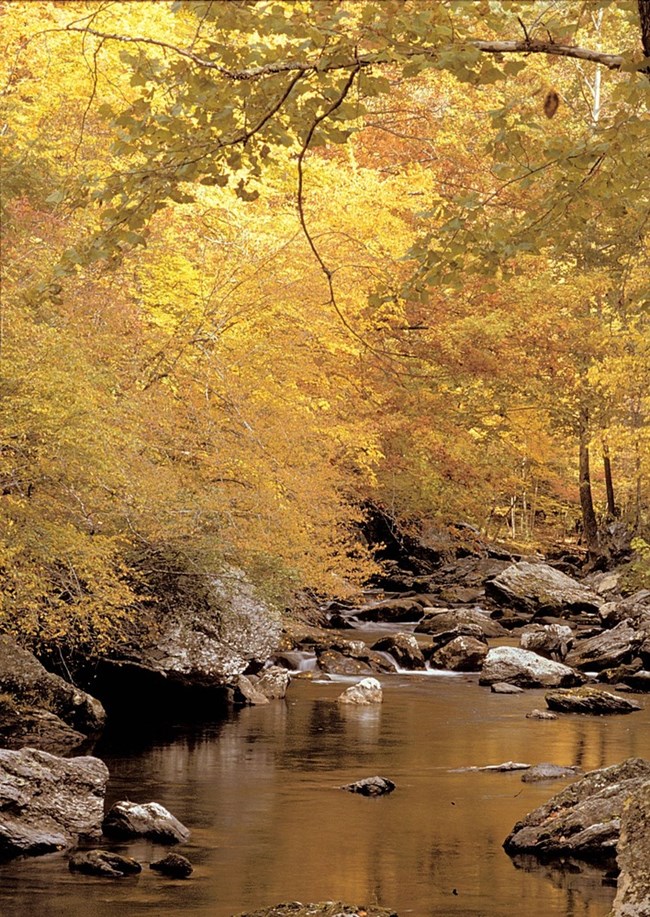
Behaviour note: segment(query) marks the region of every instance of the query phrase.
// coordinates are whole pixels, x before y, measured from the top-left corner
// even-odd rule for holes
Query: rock
[[[529,625],[523,628],[520,634],[520,646],[524,649],[529,650],[547,658],[563,662],[574,642],[573,633],[570,627],[558,624],[546,625]]]
[[[367,705],[381,703],[383,699],[382,690],[380,682],[373,678],[367,678],[347,688],[338,698],[338,702],[344,704]]]
[[[490,685],[497,682],[506,682],[522,687],[569,687],[581,683],[585,678],[564,664],[547,659],[529,651],[507,646],[500,646],[489,650],[479,677],[479,684]]]
[[[545,695],[546,703],[550,709],[565,713],[576,713],[602,715],[607,714],[618,714],[634,712],[643,709],[640,705],[633,701],[591,686],[584,686],[567,690],[550,692]]]
[[[522,781],[527,783],[538,782],[557,779],[573,778],[580,773],[580,768],[573,766],[561,766],[550,763],[541,763],[530,768],[522,777]]]
[[[546,710],[546,711],[535,708],[530,712],[526,714],[526,718],[532,719],[545,720],[557,720],[558,718],[556,714],[550,711]]]
[[[342,786],[341,789],[366,796],[381,796],[393,792],[396,787],[395,783],[387,778],[379,776],[365,778],[348,785]]]
[[[650,781],[647,781],[630,794],[624,805],[621,821],[620,837],[617,848],[617,859],[620,872],[615,900],[611,917],[650,917]]]
[[[471,625],[479,628],[484,637],[499,637],[507,635],[505,629],[497,622],[493,620],[488,612],[477,607],[471,608],[443,609],[439,610],[433,609],[426,609],[426,614],[415,628],[415,632],[436,635],[451,631],[455,628]]]
[[[397,913],[392,910],[373,905],[347,904],[337,901],[328,901],[319,903],[309,903],[293,902],[260,909],[238,915],[238,917],[398,917]]]
[[[265,705],[269,704],[269,699],[266,695],[259,691],[250,679],[246,676],[240,675],[234,681],[229,691],[229,697],[232,703],[237,706],[248,706]]]
[[[459,769],[454,772],[484,772],[507,773],[514,771],[528,770],[531,766],[530,764],[519,762],[508,761],[496,765],[476,766],[471,766]]]
[[[64,756],[87,749],[93,743],[93,739],[75,730],[54,714],[41,708],[19,705],[11,695],[0,695],[0,747],[17,750],[26,747],[39,748],[55,755]]]
[[[139,837],[145,837],[158,843],[171,844],[187,841],[190,835],[189,830],[162,806],[155,802],[140,804],[121,800],[113,805],[102,822],[102,830],[105,835],[113,839],[123,840]]]
[[[599,595],[604,596],[613,593],[618,593],[620,584],[621,576],[620,572],[601,572],[593,574],[587,578],[589,585],[592,586]]]
[[[566,658],[566,664],[582,670],[599,670],[614,667],[631,661],[638,651],[644,640],[644,634],[633,627],[629,621],[624,621],[614,627],[600,634],[578,642]]]
[[[104,709],[98,700],[45,669],[33,654],[23,649],[11,638],[3,635],[0,639],[0,694],[4,696],[4,721],[2,729],[6,744],[15,747],[24,747],[30,743],[49,751],[60,750],[68,751],[83,745],[87,736],[95,736],[102,730],[106,717]],[[17,717],[12,717],[8,708],[13,704]]]
[[[355,616],[358,621],[382,622],[386,623],[409,622],[418,622],[422,616],[422,606],[416,598],[399,598],[378,603],[360,608],[355,612]]]
[[[429,657],[439,649],[458,637],[463,636],[471,637],[482,642],[487,645],[487,639],[480,625],[473,623],[463,623],[457,625],[450,629],[432,635],[431,645],[423,650],[425,657]]]
[[[284,699],[291,680],[291,676],[287,670],[280,666],[271,666],[262,670],[260,674],[256,676],[249,676],[249,680],[253,685],[256,690],[270,700]]]
[[[372,646],[372,650],[379,652],[386,652],[394,658],[399,668],[412,670],[424,668],[425,664],[424,656],[416,639],[412,634],[404,633],[399,633],[383,637]]]
[[[486,583],[486,593],[498,601],[508,603],[534,614],[571,614],[583,611],[596,613],[603,601],[596,592],[549,565],[541,563],[531,563],[523,561],[510,566],[493,579]]]
[[[22,855],[39,855],[72,846],[82,837],[99,837],[103,812],[105,786],[109,778],[108,770],[102,761],[94,757],[60,758],[41,750],[26,748],[19,751],[0,750],[0,860]]]
[[[434,652],[430,658],[433,665],[440,668],[455,671],[479,671],[488,653],[488,649],[484,642],[468,636],[459,636]]]
[[[183,688],[213,690],[233,683],[251,664],[262,664],[269,659],[280,642],[281,628],[279,615],[261,599],[242,571],[232,567],[226,567],[221,575],[202,582],[194,577],[190,589],[194,602],[187,596],[187,605],[179,602],[177,609],[167,607],[156,614],[132,622],[128,645],[100,666],[96,683],[103,696],[115,695],[120,684],[128,686],[128,695],[141,691],[154,696]]]
[[[524,693],[524,689],[512,684],[501,682],[496,682],[491,684],[490,688],[492,693],[501,694],[517,694]]]
[[[193,867],[190,861],[186,857],[172,853],[155,862],[151,863],[149,868],[172,878],[187,878],[193,873]]]
[[[338,640],[325,645],[315,646],[319,668],[328,674],[345,675],[368,675],[388,671],[393,672],[395,667],[392,661],[387,660],[385,656],[380,653],[370,649],[361,641]]]
[[[596,861],[607,861],[614,857],[619,836],[620,820],[626,799],[650,780],[650,761],[633,757],[620,764],[590,772],[564,789],[516,824],[503,845],[508,855],[530,853],[542,858],[572,857]]]
[[[119,878],[140,873],[142,867],[135,859],[104,850],[91,850],[74,854],[69,860],[69,870],[74,872],[111,878]]]

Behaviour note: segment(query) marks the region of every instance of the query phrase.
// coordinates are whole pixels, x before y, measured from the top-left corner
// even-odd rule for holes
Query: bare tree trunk
[[[641,30],[641,36],[644,53],[646,57],[650,58],[650,0],[638,0],[638,5]],[[646,72],[650,72],[650,68],[646,68]]]
[[[606,487],[607,507],[607,516],[615,519],[620,516],[620,511],[616,504],[613,483],[611,461],[608,444],[603,440],[603,461]]]
[[[588,412],[583,408],[580,419],[579,458],[579,478],[580,500],[582,513],[583,531],[589,555],[595,558],[599,553],[599,542],[598,527],[593,502],[590,475],[589,440],[588,431]]]

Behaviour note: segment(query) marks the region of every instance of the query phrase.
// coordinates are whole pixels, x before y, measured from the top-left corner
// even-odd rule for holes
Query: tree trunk
[[[599,553],[599,542],[598,527],[593,502],[590,475],[589,445],[588,430],[588,416],[586,411],[582,411],[580,421],[579,460],[579,478],[580,500],[582,513],[583,531],[587,547],[590,557],[595,558]]]
[[[638,5],[640,21],[642,43],[645,56],[650,58],[650,0],[638,0]],[[648,73],[648,68],[644,71]]]
[[[613,483],[612,470],[608,444],[603,441],[603,460],[605,479],[607,503],[607,516],[614,519],[619,517],[620,512],[616,504]]]

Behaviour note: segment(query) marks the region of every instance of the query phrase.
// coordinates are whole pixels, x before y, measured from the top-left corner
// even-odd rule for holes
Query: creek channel
[[[106,803],[121,799],[160,802],[193,831],[190,842],[179,849],[196,867],[189,881],[167,880],[145,868],[165,850],[144,840],[115,848],[137,858],[145,867],[136,879],[108,880],[69,874],[63,854],[8,863],[0,871],[0,913],[5,917],[116,917],[225,917],[283,901],[339,900],[388,905],[403,917],[607,917],[615,891],[603,883],[603,872],[582,863],[542,864],[531,858],[515,862],[502,851],[502,842],[516,821],[562,788],[568,781],[524,783],[521,772],[499,773],[461,770],[509,761],[577,765],[586,770],[617,763],[630,756],[647,756],[650,745],[650,706],[638,713],[616,717],[561,716],[553,722],[525,718],[534,707],[544,708],[543,691],[531,690],[519,695],[497,695],[478,685],[478,676],[437,672],[381,674],[384,704],[366,709],[336,703],[343,688],[359,678],[324,678],[314,671],[311,678],[294,678],[284,701],[236,710],[220,721],[198,726],[180,722],[162,732],[147,731],[145,710],[135,728],[113,727],[97,750],[111,771]],[[368,799],[342,791],[340,786],[379,773],[398,784],[392,795]],[[377,625],[340,634],[371,642],[391,627]]]

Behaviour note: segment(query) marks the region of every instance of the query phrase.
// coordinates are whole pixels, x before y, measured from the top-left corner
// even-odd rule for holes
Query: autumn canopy
[[[623,524],[647,551],[650,498],[650,114],[650,0],[587,0],[568,3],[503,0],[120,0],[0,1],[3,254],[0,480],[2,627],[54,643],[105,646],[164,578],[180,571],[200,576],[234,562],[278,602],[305,588],[326,596],[354,592],[377,568],[362,531],[369,505],[419,532],[467,522],[487,536],[530,546],[579,537],[596,561],[612,528]]]

